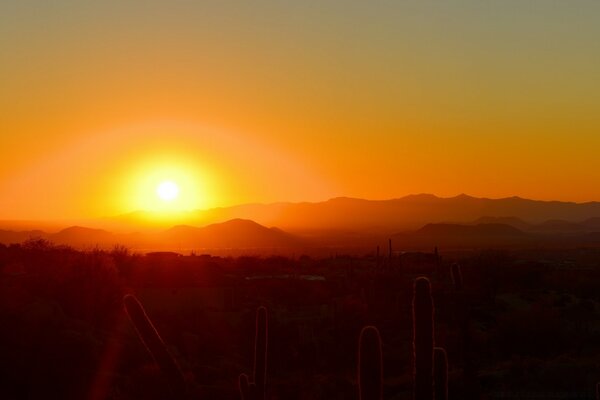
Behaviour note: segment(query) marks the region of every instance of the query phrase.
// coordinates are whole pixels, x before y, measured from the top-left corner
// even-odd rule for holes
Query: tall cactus
[[[414,400],[433,400],[433,363],[434,329],[433,314],[434,312],[430,281],[424,277],[420,277],[415,280],[413,298],[413,345],[414,367]]]
[[[359,400],[382,400],[382,382],[383,370],[382,359],[381,340],[379,332],[377,328],[373,326],[366,326],[361,331],[359,341],[358,366],[358,376]]]
[[[175,398],[183,398],[186,396],[187,388],[186,382],[183,374],[179,366],[174,358],[168,350],[165,344],[149,318],[141,304],[134,295],[126,295],[123,299],[127,313],[135,328],[138,335],[158,365],[162,373],[166,376],[173,394]]]
[[[434,307],[430,281],[425,277],[420,277],[415,280],[413,296],[413,348],[414,400],[448,400],[448,367],[447,354],[444,348],[434,346]],[[358,368],[359,400],[382,400],[382,380],[383,372],[380,334],[375,326],[365,326],[361,332],[359,342]]]
[[[444,348],[438,347],[434,347],[434,396],[435,400],[448,400],[448,369],[447,354]]]
[[[268,336],[268,320],[267,309],[262,306],[257,309],[256,316],[255,346],[254,353],[253,380],[251,382],[246,374],[239,375],[239,385],[240,395],[242,400],[264,400],[266,397],[266,378],[267,358]]]

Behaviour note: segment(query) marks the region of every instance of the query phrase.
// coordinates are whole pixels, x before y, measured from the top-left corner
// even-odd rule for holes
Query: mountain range
[[[95,229],[78,226],[72,226],[54,233],[47,233],[39,230],[29,231],[16,231],[0,230],[0,243],[19,243],[32,238],[40,238],[48,240],[55,244],[72,246],[80,248],[91,248],[97,246],[101,248],[108,248],[118,245],[123,245],[136,249],[168,250],[189,249],[262,249],[293,248],[302,245],[301,239],[275,228],[267,228],[252,221],[239,219],[235,219],[223,223],[215,224],[200,228],[183,225],[176,226],[158,233],[130,233],[124,234],[114,233],[101,229]]]
[[[368,200],[348,198],[338,198],[316,203],[292,203],[254,204],[179,213],[168,217],[141,211],[115,217],[92,220],[51,233],[34,229],[18,230],[15,222],[0,222],[0,243],[22,242],[30,237],[42,237],[57,243],[81,247],[97,245],[104,247],[121,244],[134,248],[155,249],[294,249],[314,247],[370,247],[390,238],[408,248],[417,248],[444,245],[448,247],[484,247],[555,243],[595,243],[600,229],[600,202],[579,203],[529,200],[516,197],[500,199],[477,198],[465,195],[448,198],[425,194],[389,200]],[[28,229],[36,225],[32,222],[27,222]]]
[[[478,198],[466,195],[444,198],[428,194],[418,194],[390,200],[369,200],[341,197],[321,202],[251,204],[179,213],[173,217],[178,223],[199,226],[226,221],[237,218],[252,220],[266,226],[275,226],[290,232],[298,232],[332,230],[388,232],[417,229],[429,223],[463,223],[481,218],[516,218],[531,224],[540,224],[550,220],[560,220],[579,223],[591,218],[597,218],[596,223],[600,220],[600,202],[575,203],[569,202],[532,200],[515,197],[498,199]],[[165,223],[173,221],[160,220],[151,212],[137,212],[106,219],[102,221],[107,227],[125,227],[150,225],[166,227]]]

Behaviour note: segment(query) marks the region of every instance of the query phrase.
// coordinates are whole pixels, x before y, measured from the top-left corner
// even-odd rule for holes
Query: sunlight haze
[[[549,200],[585,201],[600,200],[600,112],[600,3],[591,1],[566,2],[386,1],[223,2],[219,1],[128,2],[8,1],[0,5],[0,183],[0,219],[97,217],[167,206],[153,193],[161,180],[176,180],[182,193],[173,202],[180,211],[250,203],[317,201],[339,196],[379,199],[395,198],[416,192],[449,197],[462,193],[492,198],[517,196]]]

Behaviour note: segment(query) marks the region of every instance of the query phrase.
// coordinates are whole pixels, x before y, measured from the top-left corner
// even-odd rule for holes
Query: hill
[[[114,245],[119,242],[119,237],[107,231],[100,229],[95,229],[78,226],[73,226],[62,230],[54,234],[47,235],[47,238],[54,243],[68,245],[76,247],[88,245],[92,246],[97,245],[101,246]]]
[[[38,237],[46,239],[56,244],[67,245],[78,248],[88,248],[97,246],[103,248],[110,248],[116,245],[122,245],[135,249],[153,250],[164,249],[270,249],[281,248],[294,248],[307,244],[303,240],[277,228],[268,228],[249,220],[235,219],[223,223],[213,224],[203,227],[180,225],[158,233],[145,233],[117,234],[104,230],[78,226],[73,226],[62,230],[56,233],[48,233],[40,231],[0,231],[0,243],[8,244],[13,243],[20,243],[32,237]]]
[[[190,226],[182,225],[174,227],[158,235],[162,243],[186,247],[213,248],[236,248],[240,249],[253,248],[276,248],[298,246],[301,241],[297,238],[277,228],[268,228],[249,220],[239,219],[235,219],[222,223],[212,224],[202,228],[198,228]]]
[[[417,231],[397,234],[392,237],[395,243],[399,246],[409,248],[431,248],[438,246],[445,249],[519,246],[533,243],[539,239],[535,236],[524,232],[514,227],[504,224],[483,224],[471,225],[449,224],[428,224]]]

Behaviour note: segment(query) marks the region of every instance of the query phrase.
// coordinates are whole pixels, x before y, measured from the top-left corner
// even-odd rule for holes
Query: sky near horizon
[[[52,1],[4,0],[0,6],[0,219],[70,218],[107,216],[142,209],[168,209],[155,195],[154,187],[163,180],[175,180],[181,189],[180,197],[168,206],[183,209],[218,207],[251,202],[316,201],[338,196],[384,199],[415,193],[433,193],[444,197],[464,193],[492,198],[514,196],[582,202],[600,198],[600,1],[295,1]]]

